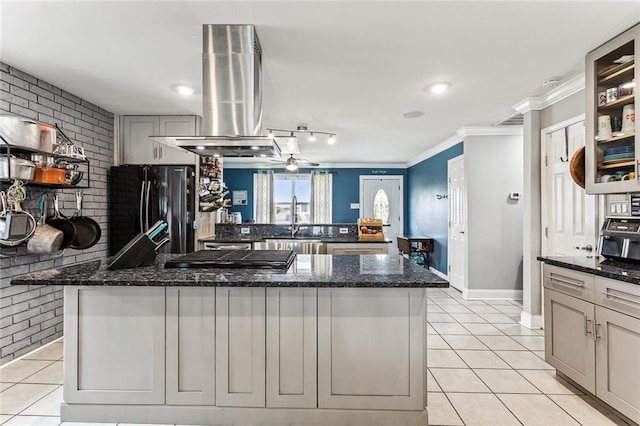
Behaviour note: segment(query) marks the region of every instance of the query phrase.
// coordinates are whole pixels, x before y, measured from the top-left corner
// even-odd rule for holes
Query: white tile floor
[[[541,426],[581,425],[585,426],[628,425],[606,407],[555,375],[555,370],[544,362],[544,339],[542,330],[530,330],[517,324],[522,305],[508,301],[464,301],[455,289],[428,289],[428,305],[427,348],[429,425],[446,426],[452,425],[483,426],[516,425]],[[5,426],[105,426],[114,424],[61,423],[59,417],[59,405],[62,400],[62,342],[56,342],[8,366],[0,368],[0,425]],[[136,426],[119,422],[119,426]]]

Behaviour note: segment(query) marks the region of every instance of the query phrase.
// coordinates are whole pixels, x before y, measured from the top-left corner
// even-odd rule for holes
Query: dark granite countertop
[[[541,256],[536,259],[547,264],[561,267],[577,271],[604,277],[617,280],[640,285],[640,264],[629,263],[609,260],[599,256],[582,257],[560,256]]]
[[[202,243],[207,242],[238,243],[245,243],[260,242],[272,239],[291,239],[303,241],[306,240],[311,240],[320,241],[326,243],[381,243],[388,244],[393,242],[393,240],[388,239],[377,241],[362,241],[350,236],[341,237],[337,236],[330,237],[316,236],[297,237],[293,238],[286,236],[277,236],[261,237],[257,236],[247,237],[238,237],[234,236],[230,237],[224,236],[211,236],[207,237],[202,237],[197,240]]]
[[[11,285],[65,285],[106,286],[214,286],[275,287],[363,287],[374,288],[397,287],[407,288],[448,287],[448,282],[402,256],[392,255],[298,255],[288,271],[259,269],[164,269],[164,262],[168,259],[179,255],[165,255],[158,255],[154,265],[136,268],[111,271],[106,269],[106,260],[97,260],[81,264],[35,272],[12,279]]]

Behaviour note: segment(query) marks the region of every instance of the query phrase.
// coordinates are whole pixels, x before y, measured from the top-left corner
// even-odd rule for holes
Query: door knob
[[[577,246],[574,248],[580,250],[584,250],[588,252],[594,251],[593,250],[593,246],[591,244],[587,244],[587,245],[583,247]]]

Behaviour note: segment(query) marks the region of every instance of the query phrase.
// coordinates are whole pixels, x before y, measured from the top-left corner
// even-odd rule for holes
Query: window
[[[292,216],[291,211],[293,207],[293,197],[295,196],[297,201],[296,222],[302,224],[307,224],[311,223],[311,175],[304,175],[276,174],[274,177],[274,196],[275,218],[274,224],[285,224],[292,223]]]

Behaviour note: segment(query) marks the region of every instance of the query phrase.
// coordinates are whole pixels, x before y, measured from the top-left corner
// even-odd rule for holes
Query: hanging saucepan
[[[27,252],[35,254],[52,254],[59,250],[64,240],[64,233],[58,229],[46,224],[46,196],[42,195],[38,205],[38,209],[40,216],[38,220],[37,227],[33,235],[29,240],[27,244]]]
[[[63,241],[60,248],[64,248],[69,247],[74,240],[76,235],[76,228],[73,222],[68,219],[64,218],[60,213],[59,208],[59,201],[57,193],[54,197],[54,217],[46,222],[49,224],[49,225],[63,232],[64,236]]]
[[[36,222],[34,217],[27,212],[22,210],[19,202],[15,201],[13,210],[7,210],[6,203],[6,197],[4,191],[0,195],[2,206],[2,212],[0,212],[0,216],[2,219],[2,225],[0,225],[0,245],[5,246],[16,246],[25,242],[32,236],[36,228]]]
[[[76,235],[70,247],[76,249],[88,249],[97,243],[101,236],[101,229],[98,223],[91,218],[82,216],[82,192],[76,192],[76,201],[77,211],[71,219],[76,229]]]

